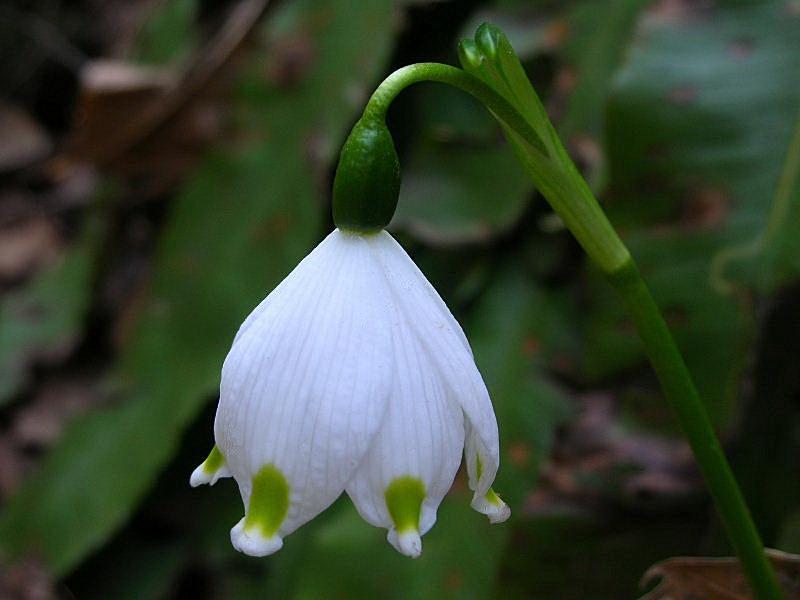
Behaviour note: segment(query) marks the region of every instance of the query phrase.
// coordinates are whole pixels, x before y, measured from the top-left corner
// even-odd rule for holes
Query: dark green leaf
[[[494,144],[477,147],[455,143],[443,144],[422,144],[417,148],[404,172],[401,196],[393,226],[407,229],[418,238],[437,245],[451,243],[484,241],[509,228],[518,221],[532,192],[532,185],[508,148]]]
[[[62,352],[76,341],[82,330],[82,321],[89,304],[95,255],[100,235],[98,224],[92,220],[88,225],[82,239],[73,247],[66,250],[57,263],[36,274],[25,286],[6,295],[0,301],[0,405],[4,404],[24,384],[29,368],[38,358]]]
[[[501,469],[496,488],[514,510],[520,509],[525,496],[536,486],[540,465],[550,448],[555,427],[569,416],[571,412],[567,397],[547,380],[543,369],[552,365],[561,355],[574,349],[574,315],[567,296],[551,294],[541,289],[522,272],[508,268],[504,270],[483,296],[473,315],[469,332],[477,363],[486,381],[496,409],[501,435]]]
[[[626,229],[636,228],[625,239],[678,339],[703,396],[721,421],[730,415],[731,404],[737,397],[745,349],[751,334],[752,312],[712,284],[711,258],[724,247],[751,241],[753,231],[763,226],[769,212],[795,120],[800,93],[797,76],[800,65],[800,17],[787,10],[784,2],[737,2],[702,11],[685,10],[673,16],[654,15],[640,28],[626,67],[617,78],[609,108],[607,138],[612,188],[609,201],[611,220]],[[642,360],[640,348],[617,300],[601,282],[593,287],[597,310],[593,311],[589,340],[588,365],[594,375],[609,375]]]
[[[601,137],[603,126],[603,111],[612,82],[613,77],[619,69],[631,40],[634,28],[644,8],[650,4],[650,0],[613,0],[609,2],[585,2],[578,5],[570,16],[571,31],[564,52],[567,64],[565,68],[573,71],[576,81],[568,96],[563,116],[559,119],[557,129],[567,142],[575,135],[588,135],[596,139]]]
[[[145,22],[135,41],[134,47],[130,51],[131,59],[137,62],[159,65],[166,64],[186,56],[196,41],[195,36],[195,30],[192,26],[198,6],[197,0],[169,0],[159,4],[151,16]]]

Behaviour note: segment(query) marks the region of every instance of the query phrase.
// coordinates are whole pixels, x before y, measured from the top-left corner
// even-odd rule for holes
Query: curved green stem
[[[499,120],[510,139],[517,155],[536,185],[589,255],[607,273],[623,265],[631,256],[608,221],[585,181],[578,172],[549,122],[539,132],[526,120],[509,100],[479,78],[461,69],[438,63],[418,63],[398,69],[384,80],[371,96],[364,111],[363,119],[383,122],[390,104],[400,92],[412,84],[422,82],[437,82],[449,85],[466,92],[478,100]]]
[[[663,390],[690,444],[730,539],[741,560],[745,572],[758,598],[765,600],[780,600],[782,596],[775,574],[764,552],[763,544],[689,372],[662,316],[627,249],[616,233],[564,148],[541,107],[544,122],[537,131],[506,98],[476,76],[451,66],[435,63],[419,63],[402,68],[390,75],[374,92],[365,108],[363,120],[384,122],[389,105],[400,92],[413,83],[428,81],[444,83],[465,91],[483,103],[500,121],[526,171],[590,256],[616,288],[632,317]],[[521,138],[528,147],[518,144]]]
[[[446,84],[466,92],[474,97],[486,107],[500,120],[515,131],[529,144],[543,155],[547,155],[548,151],[543,141],[530,125],[505,98],[475,76],[453,66],[437,63],[417,63],[400,68],[387,77],[372,94],[364,110],[364,117],[384,120],[389,106],[399,93],[412,84],[426,81]]]

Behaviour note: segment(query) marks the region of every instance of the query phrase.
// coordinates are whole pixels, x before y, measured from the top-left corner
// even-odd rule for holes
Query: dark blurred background
[[[502,438],[502,467],[496,487],[513,508],[512,520],[494,528],[469,508],[465,480],[459,475],[417,562],[399,556],[345,499],[287,539],[282,552],[262,560],[235,553],[227,532],[242,514],[239,495],[231,480],[192,491],[188,475],[210,449],[219,369],[242,317],[330,230],[330,187],[338,150],[371,90],[393,69],[418,60],[457,64],[456,43],[486,20],[506,30],[572,155],[635,255],[681,346],[727,449],[767,545],[800,553],[800,3],[796,0],[603,0],[565,1],[307,0],[7,1],[0,9],[0,598],[623,598],[646,592],[638,581],[650,565],[672,555],[731,555],[701,481],[618,300],[529,182],[490,116],[469,97],[434,84],[419,85],[400,96],[389,115],[403,165],[403,191],[392,229],[464,324],[496,405]]]

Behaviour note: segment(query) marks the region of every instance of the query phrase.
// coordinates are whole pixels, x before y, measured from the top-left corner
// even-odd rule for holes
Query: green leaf
[[[721,5],[699,15],[688,10],[674,18],[652,16],[639,30],[624,70],[617,77],[608,109],[607,144],[612,196],[607,199],[611,220],[629,232],[625,239],[657,301],[664,310],[703,396],[721,424],[729,417],[738,392],[745,351],[752,332],[752,312],[711,285],[711,263],[713,255],[731,244],[748,242],[766,220],[784,160],[800,97],[797,75],[800,64],[800,18],[785,11],[783,2],[739,2]],[[588,339],[587,364],[591,375],[606,377],[643,360],[639,343],[616,298],[597,277],[590,293],[594,301]]]
[[[557,128],[562,137],[567,140],[577,135],[588,135],[594,138],[601,138],[604,124],[604,107],[615,75],[620,67],[632,37],[634,29],[643,10],[650,4],[650,0],[612,0],[608,2],[583,2],[576,6],[569,16],[571,32],[564,50],[566,68],[574,71],[576,81],[568,96],[563,116],[558,122]]]
[[[117,600],[158,600],[168,597],[172,587],[179,575],[180,571],[188,561],[188,553],[184,544],[179,542],[144,542],[139,539],[126,540],[124,545],[112,545],[104,559],[94,565],[95,571],[85,573],[86,581],[71,581],[68,588],[77,597],[88,600],[102,600],[110,598]]]
[[[718,425],[725,425],[733,415],[744,365],[744,354],[752,334],[753,321],[751,313],[734,299],[721,295],[709,285],[709,257],[717,246],[713,237],[665,236],[632,233],[626,237],[626,242],[640,266],[642,274],[663,313],[692,374],[701,397],[705,401],[713,419]],[[586,322],[587,341],[585,367],[589,380],[594,382],[620,373],[644,362],[645,356],[635,328],[614,291],[599,272],[593,269],[587,279],[592,303]]]
[[[196,31],[194,22],[198,6],[197,0],[168,0],[157,5],[151,16],[145,21],[129,54],[131,59],[137,62],[158,65],[164,65],[185,57],[196,42]]]
[[[415,149],[404,171],[400,200],[392,226],[405,229],[418,238],[436,245],[484,241],[512,227],[520,218],[532,193],[532,185],[518,164],[507,146],[494,143],[479,145],[455,143],[431,143],[421,142]]]
[[[31,364],[43,356],[69,348],[82,332],[83,320],[91,299],[91,288],[95,257],[100,237],[100,226],[91,218],[82,238],[62,255],[56,264],[38,273],[24,287],[4,295],[0,301],[0,405],[5,404],[24,384]]]
[[[0,519],[0,545],[12,557],[35,551],[56,574],[66,573],[124,522],[180,442],[181,433],[219,383],[219,369],[239,323],[251,308],[296,264],[318,236],[320,198],[328,191],[315,185],[309,149],[310,140],[315,140],[316,157],[329,161],[361,101],[353,98],[353,85],[365,87],[386,56],[392,32],[392,4],[387,1],[360,3],[333,1],[293,3],[275,17],[276,26],[268,28],[272,60],[281,60],[280,45],[307,43],[315,58],[291,85],[264,77],[263,52],[254,52],[242,73],[238,109],[249,114],[247,135],[237,146],[212,151],[179,195],[161,241],[150,295],[137,321],[133,338],[128,340],[116,375],[123,395],[111,408],[87,416],[73,425],[36,474],[9,503]]]
[[[724,278],[728,271],[738,271],[737,282],[748,284],[768,293],[785,284],[797,280],[800,275],[800,120],[799,116],[786,154],[782,171],[776,187],[767,222],[763,229],[751,241],[725,248],[718,253],[712,266],[712,276],[718,288],[729,290],[734,286]]]

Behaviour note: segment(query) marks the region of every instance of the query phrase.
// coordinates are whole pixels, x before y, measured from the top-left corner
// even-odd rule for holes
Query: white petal
[[[387,232],[370,237],[370,243],[383,267],[395,297],[401,300],[399,306],[434,362],[446,386],[449,397],[463,409],[465,415],[466,445],[465,449],[470,488],[474,491],[476,500],[486,495],[495,477],[499,464],[499,441],[497,424],[492,404],[484,382],[478,370],[463,331],[435,290],[401,247]],[[481,466],[478,478],[478,457]]]
[[[215,429],[215,438],[240,489],[247,512],[253,487],[252,478],[268,465],[274,467],[288,484],[290,505],[277,533],[284,536],[315,516],[336,499],[362,459],[383,417],[391,384],[392,351],[387,313],[388,293],[364,238],[334,231],[280,285],[273,300],[263,302],[242,327],[224,365]],[[244,552],[262,552],[278,543],[269,536],[253,541],[234,528],[231,539]]]
[[[218,470],[211,473],[204,469],[202,463],[193,471],[190,477],[190,487],[197,487],[204,484],[206,484],[213,486],[219,479],[224,478],[231,477],[231,473],[225,465]]]
[[[298,286],[298,278],[306,271],[314,268],[313,264],[326,260],[325,254],[331,252],[337,241],[336,235],[330,234],[307,255],[301,261],[289,275],[283,280],[253,309],[240,326],[234,338],[234,344],[261,316],[269,307],[277,303],[293,302],[293,294],[296,294]]]
[[[417,556],[421,550],[420,535],[424,535],[435,523],[438,506],[451,486],[461,460],[464,438],[463,418],[461,410],[449,401],[435,367],[404,317],[396,310],[393,334],[395,366],[394,387],[384,421],[363,461],[351,482],[347,486],[347,491],[362,517],[371,524],[389,529],[388,541],[399,551],[410,556]],[[386,493],[393,481],[408,477],[421,481],[424,491],[418,523],[409,530],[397,531],[389,510]]]

